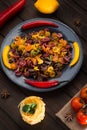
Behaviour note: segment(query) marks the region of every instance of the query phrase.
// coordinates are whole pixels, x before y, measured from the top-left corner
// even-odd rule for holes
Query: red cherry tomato
[[[72,109],[77,112],[78,111],[84,106],[84,102],[80,97],[76,97],[72,99],[71,104]]]
[[[82,125],[87,125],[87,107],[86,110],[82,109],[77,112],[76,117],[77,121]]]
[[[87,87],[83,87],[85,88],[82,88],[80,93],[80,97],[86,101],[87,103]]]

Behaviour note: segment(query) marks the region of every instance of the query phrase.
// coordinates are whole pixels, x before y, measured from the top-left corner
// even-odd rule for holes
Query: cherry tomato
[[[87,107],[86,110],[82,109],[77,112],[76,117],[77,121],[82,125],[87,125]]]
[[[73,109],[73,110],[77,112],[78,111],[84,106],[84,102],[80,97],[76,97],[74,98],[73,98],[71,102],[71,106]]]
[[[80,93],[80,97],[86,101],[87,103],[87,87],[83,87],[85,88],[82,88]]]

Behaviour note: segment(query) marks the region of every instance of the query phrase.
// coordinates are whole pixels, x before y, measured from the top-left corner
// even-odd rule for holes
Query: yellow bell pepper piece
[[[8,45],[6,46],[5,46],[2,53],[2,57],[4,65],[8,68],[11,69],[11,64],[9,62],[8,55],[10,48],[10,46]]]
[[[78,62],[80,54],[80,48],[78,44],[78,42],[74,42],[73,44],[74,52],[74,56],[70,64],[69,65],[71,68],[73,66]]]

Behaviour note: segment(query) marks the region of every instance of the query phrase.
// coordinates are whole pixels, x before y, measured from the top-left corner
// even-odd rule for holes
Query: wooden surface
[[[87,83],[87,1],[85,0],[78,0],[80,1],[74,0],[60,0],[60,6],[58,10],[54,13],[49,15],[45,15],[38,12],[34,7],[34,2],[37,0],[27,0],[26,6],[14,17],[6,23],[6,25],[1,29],[0,30],[0,45],[1,45],[3,40],[10,30],[18,24],[23,21],[29,19],[38,17],[47,18],[51,18],[62,21],[63,22],[72,28],[78,35],[82,43],[84,54],[84,59],[83,64],[79,72],[75,78],[67,85],[55,91],[43,93],[34,92],[27,90],[23,89],[12,82],[11,82],[0,67],[0,91],[4,90],[2,89],[7,89],[10,93],[10,97],[7,99],[2,99],[0,96],[0,130],[4,130],[8,129],[15,130],[25,130],[23,129],[30,130],[45,130],[43,129],[50,130],[68,130],[68,126],[67,128],[55,115],[71,98]],[[43,99],[46,104],[46,115],[44,120],[39,124],[32,126],[28,125],[22,121],[17,107],[20,101],[27,96],[31,96],[29,95],[34,95],[42,97]],[[18,0],[0,0],[0,11],[4,10],[6,8],[16,1]],[[76,23],[79,19],[79,25],[76,24]]]

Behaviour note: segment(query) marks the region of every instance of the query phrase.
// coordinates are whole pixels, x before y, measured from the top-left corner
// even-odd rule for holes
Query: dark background
[[[41,18],[39,17],[46,18],[52,18],[56,20],[60,20],[61,21],[69,26],[76,32],[80,39],[83,47],[84,54],[84,58],[82,66],[79,72],[73,81],[72,81],[67,85],[57,90],[50,92],[42,93],[34,92],[27,90],[23,89],[15,84],[9,80],[7,76],[4,73],[1,67],[0,68],[0,93],[3,89],[7,89],[10,93],[10,97],[7,99],[2,99],[0,96],[0,130],[4,130],[8,129],[15,130],[25,130],[23,129],[30,130],[28,129],[37,130],[45,130],[43,129],[52,130],[68,130],[68,128],[62,123],[59,120],[55,115],[72,97],[87,83],[87,1],[85,0],[78,0],[80,1],[74,0],[60,0],[60,6],[58,10],[54,13],[49,15],[39,13],[35,8],[34,5],[35,0],[27,0],[27,2],[24,8],[15,16],[6,23],[0,30],[0,45],[1,45],[3,40],[10,30],[18,24],[25,20],[33,18]],[[36,125],[32,126],[28,125],[22,121],[17,107],[20,101],[27,96],[28,96],[32,95],[41,96],[46,104],[46,115],[44,120],[40,123]],[[2,11],[8,7],[12,4],[18,0],[0,0],[0,11]]]

